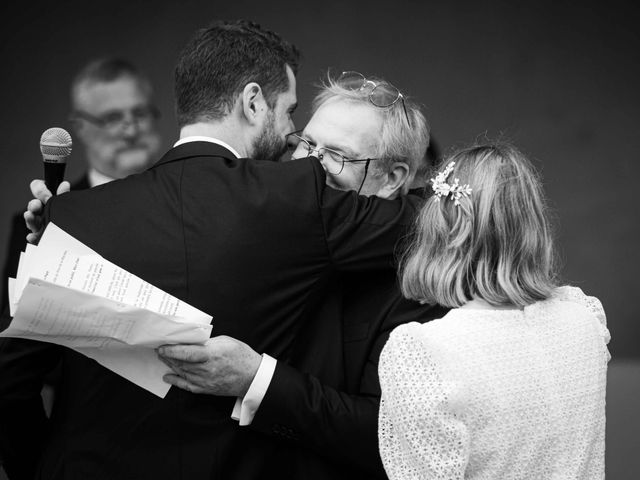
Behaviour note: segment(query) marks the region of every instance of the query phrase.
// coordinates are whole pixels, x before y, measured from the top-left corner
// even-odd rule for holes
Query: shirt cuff
[[[275,359],[263,353],[261,362],[257,372],[244,398],[237,397],[231,416],[233,420],[238,420],[240,426],[246,426],[250,425],[266,393],[274,374],[277,363]]]

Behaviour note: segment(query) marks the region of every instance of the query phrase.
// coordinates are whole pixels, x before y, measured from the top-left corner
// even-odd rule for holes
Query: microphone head
[[[66,161],[66,157],[70,155],[72,148],[72,139],[70,135],[65,129],[54,127],[46,130],[42,135],[40,141],[40,149],[44,159],[46,161],[61,163]]]

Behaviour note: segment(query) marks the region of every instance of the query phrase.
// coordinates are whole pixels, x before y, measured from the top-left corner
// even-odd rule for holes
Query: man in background
[[[74,80],[71,88],[72,112],[70,117],[75,135],[84,150],[88,168],[86,178],[88,187],[93,187],[112,180],[124,178],[129,175],[141,172],[153,164],[158,158],[161,146],[160,136],[156,129],[156,123],[159,113],[152,100],[153,91],[150,81],[131,64],[125,60],[114,58],[93,61],[81,70]]]
[[[91,61],[80,70],[72,82],[71,91],[71,112],[70,116],[75,146],[80,145],[87,167],[86,172],[71,185],[72,190],[79,190],[93,187],[143,171],[158,160],[161,146],[160,136],[156,128],[156,120],[159,114],[153,103],[153,92],[151,82],[134,65],[120,58],[105,58]],[[24,249],[27,232],[23,217],[21,213],[12,219],[7,255],[3,273],[2,311],[8,306],[7,278],[16,274],[20,252]]]

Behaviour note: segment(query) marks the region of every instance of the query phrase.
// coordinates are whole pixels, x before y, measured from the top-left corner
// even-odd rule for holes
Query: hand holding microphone
[[[43,180],[38,179],[32,181],[30,185],[30,189],[34,198],[28,202],[27,209],[23,214],[27,228],[31,231],[26,237],[27,241],[32,244],[37,244],[44,230],[43,220],[42,216],[44,211],[44,206],[53,195],[46,186]],[[59,186],[57,190],[57,195],[70,191],[70,183],[64,180]]]
[[[54,195],[70,191],[70,182],[63,181],[67,158],[71,152],[72,146],[72,140],[70,134],[65,130],[57,127],[46,130],[42,135],[40,141],[40,148],[43,158],[45,180],[33,180],[30,185],[31,192],[34,197],[28,204],[23,216],[27,227],[31,232],[26,236],[28,243],[37,244],[43,232],[44,228],[42,216],[45,204]]]

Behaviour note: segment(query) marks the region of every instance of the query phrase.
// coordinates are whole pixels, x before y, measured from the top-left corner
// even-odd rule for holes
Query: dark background
[[[105,55],[126,56],[149,74],[156,88],[158,104],[163,113],[161,127],[167,148],[177,139],[172,94],[173,66],[180,50],[194,30],[215,19],[248,17],[285,36],[303,51],[305,59],[298,79],[300,108],[295,120],[301,128],[307,120],[313,88],[329,67],[383,76],[423,104],[439,145],[444,152],[484,136],[510,138],[539,165],[559,225],[558,236],[564,262],[563,279],[602,299],[608,318],[613,358],[609,375],[607,468],[610,478],[638,478],[639,450],[637,405],[640,392],[640,328],[637,275],[640,197],[636,187],[640,164],[640,57],[639,10],[633,2],[505,1],[327,1],[311,3],[235,0],[231,2],[197,1],[129,1],[92,2],[86,0],[65,2],[33,1],[19,7],[2,6],[0,34],[0,126],[3,137],[0,143],[0,261],[4,261],[10,213],[23,210],[30,197],[28,186],[30,179],[43,176],[38,145],[40,134],[50,126],[68,127],[68,88],[75,71],[89,59]],[[85,167],[78,150],[71,155],[68,178],[77,178]]]
[[[640,356],[640,331],[637,272],[640,256],[636,248],[639,231],[639,195],[636,189],[640,146],[640,55],[639,14],[632,2],[522,2],[502,0],[467,2],[423,1],[350,2],[330,0],[309,5],[301,2],[123,1],[100,2],[99,7],[85,0],[65,2],[29,2],[26,6],[4,11],[0,45],[2,67],[0,96],[1,158],[0,224],[0,261],[4,260],[9,214],[23,209],[29,198],[29,179],[42,177],[38,143],[41,133],[50,126],[68,127],[68,88],[73,75],[90,57],[121,54],[136,63],[152,77],[163,116],[161,126],[167,147],[177,138],[173,108],[173,66],[180,50],[194,30],[215,19],[248,17],[285,36],[303,51],[304,62],[298,78],[300,107],[295,119],[300,128],[308,120],[313,88],[329,67],[383,76],[424,105],[438,143],[444,152],[484,136],[509,138],[534,160],[542,170],[548,195],[559,220],[558,238],[563,252],[563,279],[600,298],[605,306],[613,339],[609,347],[615,359]],[[68,178],[77,178],[85,167],[78,148],[70,159]]]

